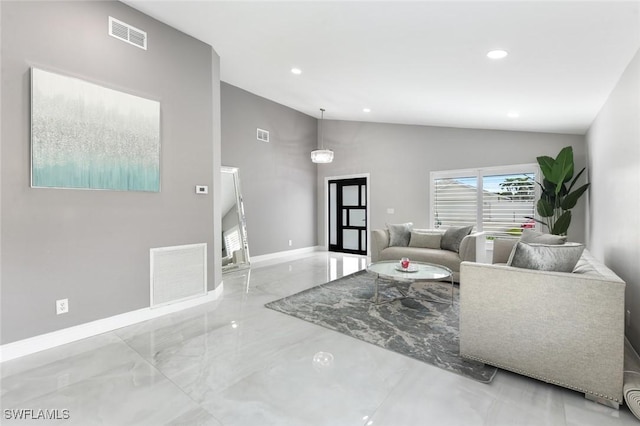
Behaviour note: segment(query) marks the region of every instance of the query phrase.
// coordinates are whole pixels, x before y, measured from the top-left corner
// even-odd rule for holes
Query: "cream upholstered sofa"
[[[587,398],[617,408],[623,401],[624,319],[625,282],[585,250],[573,272],[551,272],[506,266],[506,258],[514,241],[506,243],[496,240],[495,264],[463,262],[461,266],[460,297],[460,355],[464,358],[475,360],[584,393]]]
[[[460,270],[460,265],[462,261],[475,261],[476,253],[476,249],[475,234],[465,236],[460,243],[458,252],[436,248],[394,246],[390,247],[390,235],[388,229],[375,229],[371,231],[371,261],[374,262],[384,260],[399,260],[406,256],[411,260],[436,264],[448,267],[452,272],[454,281],[459,282]],[[444,235],[445,230],[439,229],[415,229],[414,232],[421,233],[437,233]]]

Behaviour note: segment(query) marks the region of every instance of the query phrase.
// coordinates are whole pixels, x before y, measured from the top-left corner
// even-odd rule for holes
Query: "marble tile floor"
[[[569,425],[573,426],[638,425],[638,421],[626,407],[615,410],[588,401],[579,393],[500,370],[492,384],[486,385],[263,307],[265,303],[359,270],[366,266],[366,258],[322,252],[256,265],[248,270],[232,272],[224,276],[224,296],[219,300],[139,324],[0,364],[2,424],[129,425],[257,425],[333,426],[478,425]],[[55,421],[7,419],[7,409],[68,410],[69,419]]]

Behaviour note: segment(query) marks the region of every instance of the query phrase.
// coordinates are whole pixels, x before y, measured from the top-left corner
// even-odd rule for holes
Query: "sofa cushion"
[[[413,223],[409,222],[408,223],[398,224],[386,224],[389,231],[390,240],[389,241],[389,246],[392,247],[396,246],[403,247],[407,247],[409,243],[411,235],[411,231],[413,227]]]
[[[507,264],[514,267],[520,268],[546,271],[565,272],[572,272],[584,250],[584,245],[576,243],[568,243],[560,245],[549,245],[518,242],[513,251]]]
[[[433,232],[416,232],[415,230],[411,232],[411,236],[409,244],[409,247],[428,248],[435,249],[439,249],[440,247],[442,235],[441,233]]]
[[[527,243],[534,243],[550,245],[557,245],[564,244],[566,240],[566,236],[562,236],[550,234],[547,234],[530,229],[524,229],[520,238],[520,241]]]
[[[380,256],[380,260],[399,260],[403,257],[408,257],[411,261],[415,261],[435,264],[447,267],[457,273],[460,269],[461,260],[458,254],[454,252],[445,250],[413,247],[388,247],[381,251]]]
[[[464,238],[472,232],[473,226],[457,227],[451,227],[447,229],[442,237],[441,242],[440,248],[445,250],[449,250],[455,252],[459,252],[460,244]]]

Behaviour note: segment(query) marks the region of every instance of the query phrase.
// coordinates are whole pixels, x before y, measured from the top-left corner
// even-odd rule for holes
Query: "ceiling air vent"
[[[109,19],[109,35],[140,48],[147,50],[147,33],[130,25],[116,19],[110,16]]]
[[[269,131],[258,128],[257,129],[257,140],[264,142],[269,142]]]

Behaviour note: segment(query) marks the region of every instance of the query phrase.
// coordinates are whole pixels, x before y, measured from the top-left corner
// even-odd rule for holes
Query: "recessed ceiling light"
[[[302,73],[301,69],[297,68],[293,68],[291,69],[291,73],[292,73],[296,75],[300,75]]]
[[[517,118],[521,115],[516,111],[509,111],[507,115],[510,118]]]
[[[371,109],[369,108],[363,108],[363,112],[367,113],[371,112]]]
[[[505,58],[508,54],[508,52],[504,50],[493,50],[487,53],[487,57],[493,59],[501,59]]]

